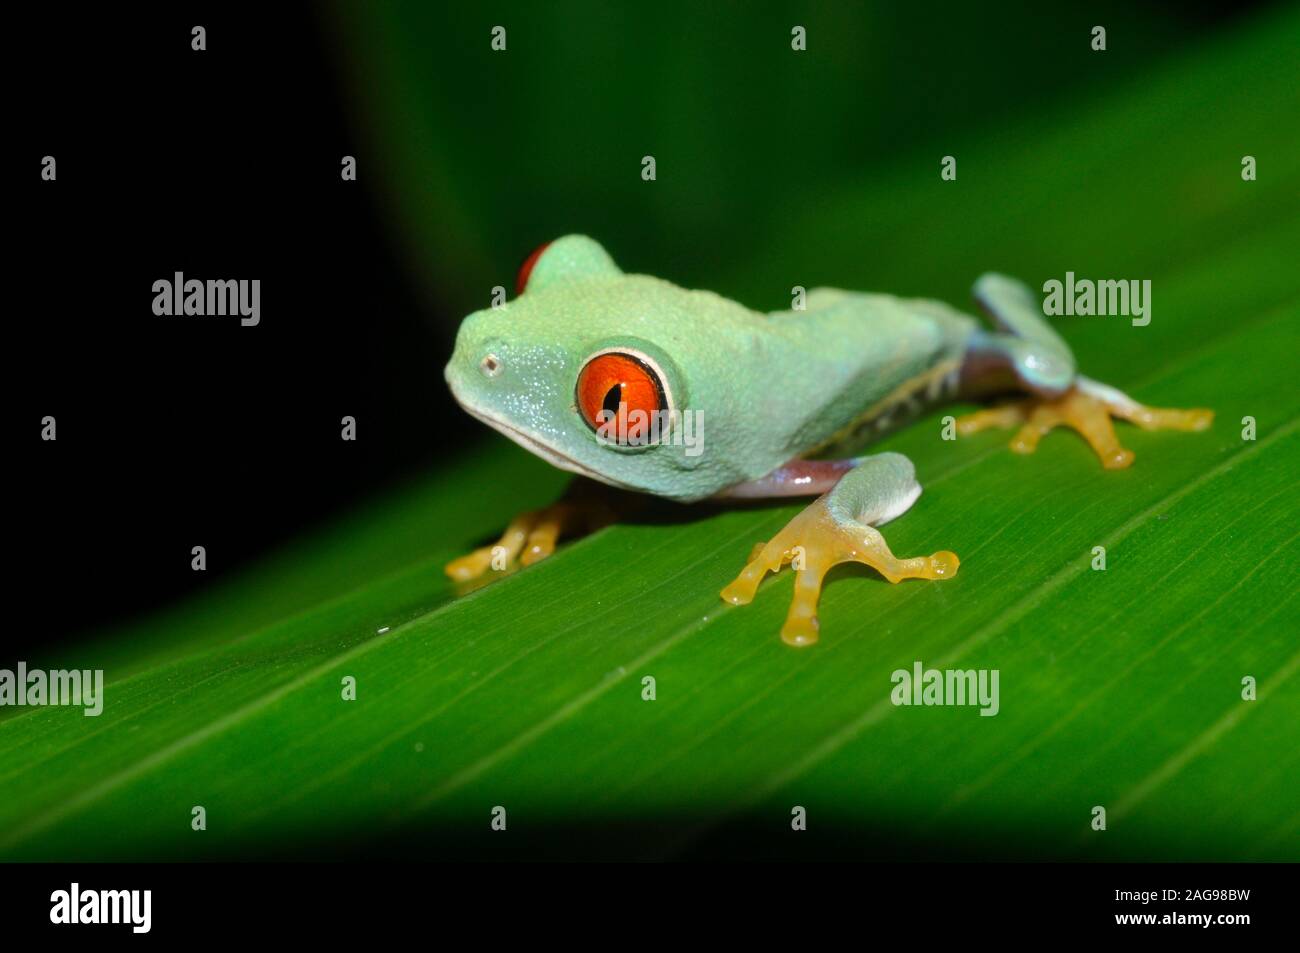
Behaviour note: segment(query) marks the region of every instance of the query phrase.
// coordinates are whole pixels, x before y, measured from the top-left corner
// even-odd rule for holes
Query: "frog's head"
[[[469,315],[462,323],[445,377],[457,401],[470,413],[553,465],[612,485],[684,500],[704,498],[751,475],[736,470],[737,448],[727,445],[746,437],[734,428],[705,428],[734,415],[736,396],[713,372],[735,343],[724,340],[728,322],[715,320],[743,308],[709,293],[687,291],[650,276],[624,274],[600,245],[586,236],[569,235],[545,245],[524,262],[515,299]]]

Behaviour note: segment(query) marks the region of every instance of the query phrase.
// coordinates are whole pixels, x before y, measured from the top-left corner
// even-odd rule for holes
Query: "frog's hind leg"
[[[972,339],[963,376],[968,389],[981,390],[984,382],[972,377],[987,376],[998,382],[999,370],[1009,371],[1019,385],[1033,393],[1049,397],[1060,395],[1073,385],[1076,372],[1075,360],[1067,344],[1044,318],[1034,293],[1023,283],[997,273],[986,273],[974,284],[973,295],[1001,332],[977,331]]]
[[[1010,447],[1018,453],[1033,453],[1042,437],[1060,425],[1070,426],[1084,437],[1107,469],[1124,469],[1134,461],[1134,454],[1119,443],[1111,418],[1120,417],[1147,429],[1205,430],[1213,420],[1213,412],[1205,409],[1180,410],[1145,407],[1114,388],[1076,374],[1074,359],[1066,344],[1045,321],[1032,291],[1025,284],[990,272],[976,281],[975,296],[1005,333],[975,332],[962,376],[968,392],[992,389],[1007,382],[1005,372],[1011,372],[1012,382],[1034,395],[1027,399],[964,416],[957,420],[957,432],[964,436],[991,427],[1019,427]]]
[[[794,594],[781,636],[788,645],[803,646],[814,644],[819,636],[816,610],[825,574],[836,564],[855,561],[874,568],[892,584],[908,578],[943,579],[955,575],[960,561],[953,552],[941,551],[924,557],[898,558],[891,551],[876,527],[904,513],[921,494],[911,461],[896,453],[883,453],[863,459],[824,494],[797,515],[774,538],[756,547],[749,562],[733,582],[721,591],[721,598],[737,606],[751,602],[763,577],[789,563],[797,572]]]

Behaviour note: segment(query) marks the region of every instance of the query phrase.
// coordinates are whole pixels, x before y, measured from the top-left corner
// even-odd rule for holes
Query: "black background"
[[[397,257],[376,208],[372,171],[380,167],[342,112],[341,78],[317,12],[300,4],[176,6],[148,11],[117,6],[73,14],[53,5],[20,16],[7,32],[29,66],[14,98],[17,132],[7,158],[17,200],[10,277],[10,382],[17,392],[7,415],[16,481],[8,492],[17,529],[9,580],[25,608],[25,623],[4,642],[10,658],[176,599],[334,511],[471,440],[471,420],[452,409],[441,375],[451,345]],[[154,316],[152,283],[177,271],[199,279],[261,279],[261,324],[244,328],[237,317]],[[192,51],[190,29],[199,22],[208,30],[208,51]],[[341,181],[341,156],[357,156],[358,181]],[[191,570],[191,547],[206,546],[208,573]],[[358,440],[341,440],[342,416],[357,417]],[[57,442],[40,440],[44,415],[57,419]],[[57,159],[57,181],[40,180],[44,155]]]

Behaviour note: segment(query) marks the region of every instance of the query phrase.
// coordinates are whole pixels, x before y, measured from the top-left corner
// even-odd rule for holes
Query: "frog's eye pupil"
[[[516,296],[524,293],[530,276],[537,262],[548,247],[551,242],[546,242],[534,250],[523,262],[518,272],[516,284]]]
[[[631,353],[605,352],[589,359],[579,374],[575,392],[575,403],[583,419],[599,436],[615,438],[618,443],[630,445],[650,442],[654,435],[662,432],[653,417],[667,406],[663,385],[656,370]]]
[[[601,408],[613,415],[617,415],[622,397],[623,385],[620,383],[611,387],[606,394]]]

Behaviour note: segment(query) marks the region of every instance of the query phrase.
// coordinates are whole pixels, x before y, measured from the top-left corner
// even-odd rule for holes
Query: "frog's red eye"
[[[532,271],[540,257],[549,246],[550,242],[546,242],[533,251],[524,261],[519,270],[516,283],[516,296],[523,294]]]
[[[663,388],[656,372],[634,356],[615,352],[608,352],[592,357],[579,373],[576,389],[576,403],[585,421],[600,433],[606,433],[623,443],[645,442],[651,426],[651,416],[663,409],[665,404]]]

